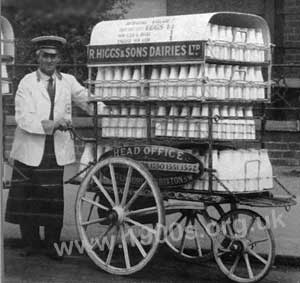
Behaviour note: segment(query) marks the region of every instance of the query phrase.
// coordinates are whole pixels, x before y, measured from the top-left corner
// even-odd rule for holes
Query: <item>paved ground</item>
[[[86,255],[65,257],[62,262],[55,262],[41,255],[39,255],[23,258],[18,255],[19,249],[5,248],[5,283],[12,283],[28,282],[33,283],[75,283],[79,282],[92,283],[96,282],[107,283],[112,282],[135,283],[143,283],[158,282],[163,283],[172,282],[176,283],[195,282],[207,283],[224,282],[229,282],[217,268],[215,263],[211,262],[199,265],[182,262],[173,259],[168,252],[164,251],[159,252],[155,257],[152,263],[139,273],[128,277],[124,277],[107,274],[97,268]],[[266,283],[300,283],[300,267],[275,266],[266,278],[260,281]]]
[[[251,208],[270,218],[272,226],[272,230],[274,234],[276,243],[276,254],[300,257],[300,238],[299,240],[300,231],[300,170],[297,170],[289,168],[275,168],[274,173],[279,176],[280,180],[291,192],[297,196],[298,204],[295,206],[288,212],[283,208],[265,209],[261,209]],[[64,226],[62,234],[62,239],[67,241],[78,238],[77,231],[75,225],[74,209],[77,187],[75,186],[67,185],[65,188],[65,209]],[[20,237],[18,226],[13,224],[5,223],[4,229],[5,239],[18,238]],[[66,171],[65,179],[74,175],[74,167],[69,167]],[[8,190],[4,190],[4,196],[6,200]],[[284,194],[283,191],[278,191],[279,194]]]

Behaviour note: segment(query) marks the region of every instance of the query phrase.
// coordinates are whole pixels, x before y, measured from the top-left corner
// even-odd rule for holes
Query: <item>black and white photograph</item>
[[[0,0],[0,270],[0,283],[110,283],[114,282],[135,283],[208,283],[225,282],[248,283],[300,283],[300,0],[67,0]]]

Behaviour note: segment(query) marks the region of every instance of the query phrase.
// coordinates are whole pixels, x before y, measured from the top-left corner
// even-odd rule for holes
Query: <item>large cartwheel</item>
[[[158,248],[162,235],[162,227],[164,227],[165,221],[164,209],[160,192],[156,182],[148,170],[142,165],[131,159],[127,158],[112,157],[104,160],[96,164],[90,171],[82,183],[77,196],[76,207],[76,222],[79,234],[88,255],[98,267],[112,274],[126,275],[131,274],[140,270],[150,262]],[[119,175],[121,171],[126,171],[126,176],[124,180],[120,180]],[[156,224],[154,227],[152,223]]]

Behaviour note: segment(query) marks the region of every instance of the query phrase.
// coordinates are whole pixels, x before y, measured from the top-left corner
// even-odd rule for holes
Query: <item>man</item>
[[[27,256],[37,251],[40,246],[40,226],[44,226],[47,255],[54,259],[58,259],[53,243],[59,242],[61,230],[63,225],[63,212],[64,208],[63,195],[63,166],[75,162],[75,154],[74,143],[67,128],[71,125],[71,105],[72,101],[90,114],[91,110],[87,102],[87,90],[71,75],[59,72],[56,67],[60,61],[61,50],[66,43],[65,38],[54,36],[40,36],[31,41],[37,45],[37,59],[39,66],[36,71],[28,74],[20,81],[15,98],[15,117],[17,125],[11,153],[11,157],[15,160],[15,166],[29,179],[25,182],[15,184],[9,193],[6,214],[6,221],[19,224],[23,241],[25,245],[23,255]],[[18,174],[15,169],[13,176]]]

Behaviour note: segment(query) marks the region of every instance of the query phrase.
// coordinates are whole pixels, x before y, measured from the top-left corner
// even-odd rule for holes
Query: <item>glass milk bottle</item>
[[[140,107],[138,113],[137,123],[137,132],[136,137],[139,138],[146,138],[147,136],[147,126],[146,115],[146,111],[145,107],[141,106]]]
[[[257,83],[257,99],[264,99],[265,97],[265,92],[264,81],[262,72],[262,68],[260,67],[255,67],[255,79]]]
[[[128,110],[126,106],[124,105],[122,105],[121,108],[121,117],[119,119],[119,137],[127,137],[128,135],[127,131],[128,123]]]
[[[167,93],[167,97],[170,98],[178,97],[178,91],[177,87],[178,81],[178,66],[172,65],[170,68],[169,80],[168,82]]]
[[[236,122],[236,118],[237,114],[236,111],[236,107],[232,105],[230,106],[229,107],[229,118],[228,132],[227,130],[228,136],[227,134],[228,139],[233,139],[235,138],[235,134],[236,126],[235,127]]]
[[[224,100],[222,99],[226,99],[226,95],[225,74],[225,66],[223,65],[218,65],[217,68],[217,77],[220,82],[218,88],[218,98]]]
[[[257,62],[257,50],[255,46],[256,46],[256,37],[255,30],[254,28],[250,28],[248,29],[247,38],[247,44],[245,52],[245,61],[250,62]]]
[[[108,117],[102,117],[101,121],[102,131],[102,136],[105,137],[111,136],[110,135],[110,119],[109,114],[110,116],[110,110],[109,106],[104,106],[102,110],[102,113],[99,114],[101,114]]]
[[[97,80],[95,87],[95,95],[98,96],[102,97],[103,95],[105,85],[104,84],[104,75],[105,71],[103,67],[98,67],[96,78],[96,82]]]
[[[159,89],[158,87],[159,98],[166,99],[167,97],[167,81],[169,78],[169,70],[167,66],[162,66],[161,69],[160,76]]]
[[[119,123],[119,122],[121,118],[119,117],[120,113],[120,110],[119,106],[115,105],[114,104],[111,108],[111,113],[112,117],[111,118],[108,122],[108,127],[109,131],[108,135],[112,137],[118,137],[120,132]]]
[[[132,81],[133,81],[130,85],[130,96],[133,97],[138,97],[140,89],[140,88],[141,72],[140,67],[135,67],[133,72]]]
[[[135,138],[137,134],[137,107],[134,105],[133,104],[130,108],[129,116],[128,120],[127,131],[127,137],[130,137]]]
[[[149,84],[149,96],[153,98],[154,97],[158,97],[158,86],[160,74],[159,73],[159,68],[155,66],[152,67],[151,78],[150,77],[151,82]]]
[[[226,140],[228,139],[228,132],[227,134],[229,121],[228,118],[228,106],[226,105],[222,105],[221,108],[220,112],[221,118],[219,122],[220,126],[220,138]]]
[[[242,139],[244,138],[245,124],[244,114],[243,107],[241,106],[237,106],[236,114],[237,116],[237,120],[235,122],[235,133],[234,138],[237,139]]]
[[[245,124],[245,134],[244,138],[246,139],[250,139],[252,140],[256,138],[255,125],[255,121],[253,115],[253,110],[251,106],[249,106],[245,108],[245,119],[246,117]]]
[[[198,66],[196,65],[190,65],[188,76],[188,80],[186,92],[186,98],[194,98],[196,95],[195,91],[196,89],[196,81],[198,73]]]
[[[112,67],[105,67],[104,80],[105,80],[104,91],[104,97],[111,97],[112,93],[112,82],[114,74],[113,69]]]
[[[123,98],[129,97],[130,93],[130,89],[129,86],[128,81],[131,80],[131,68],[129,67],[125,67],[123,71],[122,82],[122,86],[120,95],[122,99]]]
[[[177,97],[181,99],[185,98],[186,94],[187,83],[188,73],[188,66],[184,65],[181,65],[178,79],[179,79],[178,84],[178,88]]]
[[[207,104],[203,104],[201,110],[200,130],[200,138],[208,138],[208,121],[209,111],[208,106]]]
[[[218,41],[219,39],[219,26],[214,24],[211,25],[212,29],[212,33],[211,38],[213,41]],[[213,42],[212,53],[212,58],[219,58],[219,46],[214,43]]]
[[[167,122],[167,136],[176,136],[177,130],[177,122],[175,122],[179,119],[174,117],[178,117],[178,107],[174,106],[173,105],[170,109],[169,116]]]
[[[263,33],[262,29],[256,29],[256,40],[257,44],[260,48],[258,50],[258,61],[260,62],[264,62],[265,60],[265,50],[263,49],[264,45]]]
[[[181,111],[180,118],[179,117],[178,122],[176,134],[177,137],[188,137],[188,126],[187,119],[189,115],[189,108],[188,106],[184,106]]]
[[[226,32],[226,27],[222,25],[220,25],[219,28],[219,40],[222,41],[223,44],[227,41]],[[225,60],[225,50],[226,50],[224,45],[220,45],[219,48],[219,50],[218,59]]]
[[[167,112],[166,107],[164,106],[159,106],[158,109],[157,113],[157,117],[155,120],[155,136],[166,136],[167,122],[166,118]]]
[[[191,117],[189,125],[188,133],[188,137],[193,138],[199,138],[200,136],[200,122],[199,120],[201,115],[200,108],[199,106],[193,106],[192,108]]]
[[[112,90],[112,97],[120,97],[120,86],[122,78],[122,67],[117,66],[117,67],[114,68],[114,76],[112,84],[113,85]]]

